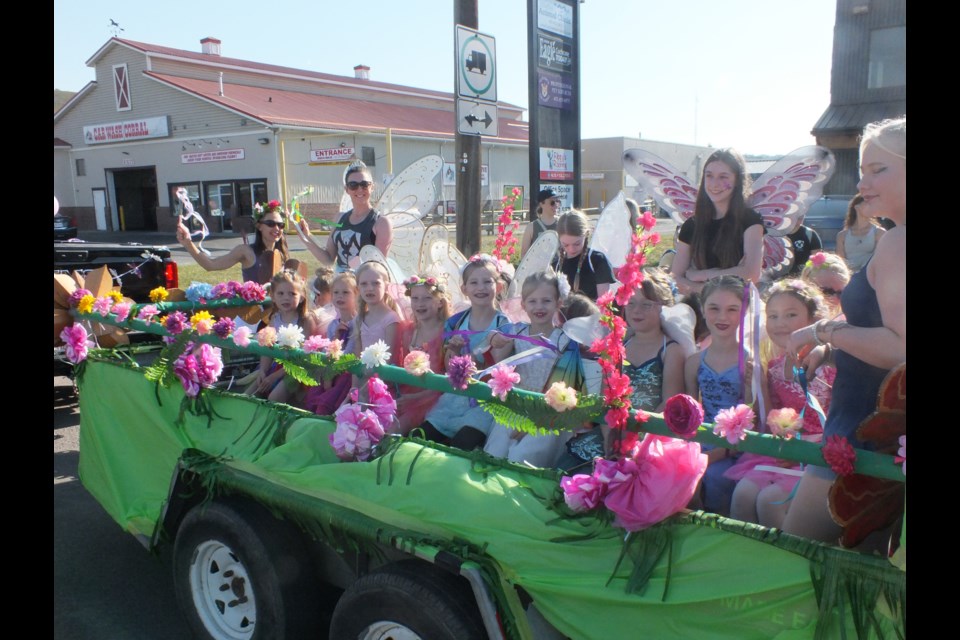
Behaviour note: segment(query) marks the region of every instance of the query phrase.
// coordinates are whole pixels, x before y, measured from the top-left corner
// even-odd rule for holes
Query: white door
[[[93,189],[93,199],[95,212],[96,230],[107,230],[106,217],[106,193],[104,189]]]

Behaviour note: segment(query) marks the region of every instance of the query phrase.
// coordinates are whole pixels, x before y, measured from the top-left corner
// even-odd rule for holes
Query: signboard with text
[[[312,149],[310,152],[310,162],[315,163],[341,163],[351,160],[355,153],[355,147],[339,147],[319,149]]]
[[[574,176],[573,165],[573,151],[565,149],[545,148],[540,148],[540,179],[547,180],[573,180]]]
[[[168,116],[145,118],[134,120],[83,126],[84,142],[88,144],[98,144],[164,137],[169,137]]]
[[[243,160],[245,156],[244,149],[238,148],[236,149],[221,149],[206,151],[181,154],[181,164],[187,164],[214,162],[236,160]]]

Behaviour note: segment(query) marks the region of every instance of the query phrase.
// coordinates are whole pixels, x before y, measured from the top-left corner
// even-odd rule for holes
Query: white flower
[[[391,356],[388,345],[382,340],[378,341],[364,349],[360,355],[361,362],[368,368],[372,368],[386,364]]]
[[[304,336],[302,328],[295,324],[289,324],[281,327],[278,332],[277,337],[277,344],[284,347],[299,348],[304,340]]]

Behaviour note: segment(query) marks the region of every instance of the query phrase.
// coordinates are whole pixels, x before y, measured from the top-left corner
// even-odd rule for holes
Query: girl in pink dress
[[[445,370],[444,364],[443,333],[444,325],[451,312],[451,301],[446,287],[436,278],[415,275],[403,282],[405,293],[410,299],[411,321],[400,323],[396,362],[403,365],[407,356],[414,351],[421,351],[428,355],[431,372],[443,374]],[[405,435],[422,424],[428,412],[436,403],[442,393],[410,385],[399,385],[397,403],[397,431]]]
[[[806,440],[818,441],[822,438],[824,416],[829,409],[833,380],[836,374],[834,366],[822,365],[812,374],[806,373],[809,395],[816,399],[816,404],[811,401],[799,382],[799,375],[793,368],[798,365],[790,354],[785,351],[791,333],[822,318],[825,310],[824,299],[819,289],[803,280],[789,279],[776,282],[769,290],[765,309],[767,333],[778,354],[768,360],[765,392],[770,410],[792,409],[803,416],[799,436]],[[754,454],[745,454],[738,463],[726,472],[725,477],[738,480],[732,499],[731,517],[774,527],[781,527],[789,505],[789,498],[800,477],[800,464]]]

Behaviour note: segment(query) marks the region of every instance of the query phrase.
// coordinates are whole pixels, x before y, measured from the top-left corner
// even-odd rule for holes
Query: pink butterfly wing
[[[768,234],[764,234],[763,239],[763,260],[762,269],[765,271],[772,270],[769,275],[775,278],[787,272],[792,268],[794,261],[794,254],[790,241],[784,236],[776,236]]]
[[[639,148],[631,148],[624,152],[623,160],[625,169],[639,184],[641,188],[652,196],[662,208],[666,210],[677,224],[681,224],[693,215],[697,194],[697,190],[682,173],[666,161],[656,155]]]
[[[820,146],[806,146],[795,150],[780,159],[757,179],[753,186],[753,191],[748,203],[762,218],[768,235],[783,236],[793,232],[801,224],[803,216],[812,204],[821,196],[824,186],[833,174],[836,164],[835,157],[830,150]]]

